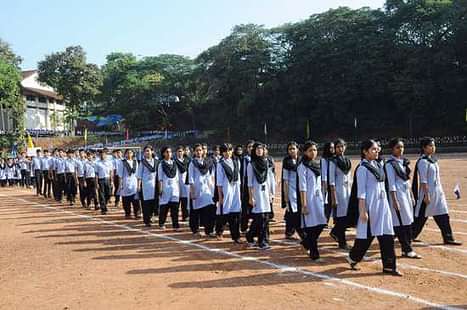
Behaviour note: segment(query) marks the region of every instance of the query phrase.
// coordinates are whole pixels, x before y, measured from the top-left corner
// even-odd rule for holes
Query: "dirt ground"
[[[296,243],[284,240],[284,226],[279,205],[275,205],[276,221],[272,226],[272,249],[268,251],[248,249],[245,244],[233,245],[227,236],[221,241],[201,238],[194,240],[185,222],[182,232],[161,231],[156,228],[145,229],[140,221],[124,219],[122,210],[111,208],[108,215],[102,216],[97,212],[57,205],[52,201],[37,197],[30,189],[0,189],[0,309],[250,309],[348,309],[352,308],[373,309],[467,308],[467,194],[467,155],[442,156],[440,161],[443,185],[450,205],[450,214],[456,238],[465,244],[459,247],[442,246],[441,236],[433,220],[429,220],[421,237],[424,242],[415,244],[417,252],[423,256],[423,260],[398,259],[399,268],[405,277],[399,278],[382,275],[377,242],[373,244],[366,261],[362,263],[360,271],[350,271],[344,259],[345,253],[338,250],[325,229],[319,241],[323,262],[317,264],[310,261]],[[465,196],[456,201],[452,192],[455,182],[459,182]]]

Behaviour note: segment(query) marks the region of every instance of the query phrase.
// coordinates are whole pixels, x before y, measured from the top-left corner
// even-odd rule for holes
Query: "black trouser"
[[[77,186],[76,177],[74,173],[66,173],[66,193],[67,201],[74,204],[76,196],[77,192]]]
[[[286,237],[292,237],[296,231],[302,241],[305,238],[303,230],[301,227],[301,216],[300,212],[292,212],[288,210],[287,209],[284,215],[284,219],[286,223],[286,227],[285,232]]]
[[[0,180],[0,185],[1,187],[5,187],[7,183],[7,181],[5,178],[4,180]]]
[[[44,170],[42,171],[43,183],[43,196],[46,197],[50,198],[51,196],[51,180],[49,176],[49,172],[48,170]]]
[[[92,202],[93,202],[95,207],[99,206],[98,205],[98,203],[96,195],[96,183],[95,178],[86,178],[86,199],[87,205],[89,208]]]
[[[57,201],[61,201],[63,197],[63,195],[65,188],[66,182],[64,173],[61,173],[56,175],[57,182],[56,186],[57,190]]]
[[[138,198],[137,200],[135,193],[134,195],[126,196],[122,196],[122,201],[123,207],[125,214],[125,216],[131,216],[131,206],[133,206],[133,213],[135,217],[138,217],[140,214],[140,206]]]
[[[21,175],[21,179],[20,183],[22,187],[30,186],[30,176],[28,170],[24,169],[21,169],[20,171]]]
[[[36,182],[36,193],[37,195],[41,195],[42,193],[42,171],[40,169],[36,169],[35,171],[34,169],[34,174]]]
[[[188,218],[189,218],[188,199],[187,197],[186,197],[181,197],[180,199],[180,203],[182,215],[182,219],[185,220]]]
[[[401,246],[402,251],[403,253],[407,253],[412,252],[411,239],[412,241],[412,230],[411,232],[412,226],[410,225],[403,225],[401,226],[394,226],[394,230],[397,237]]]
[[[120,186],[120,179],[116,172],[114,170],[114,176],[113,180],[114,184],[114,190],[113,194],[115,197],[115,204],[117,205],[120,201],[120,195],[117,194],[119,190]]]
[[[216,209],[215,205],[209,205],[198,209],[191,209],[190,214],[190,218],[189,223],[192,233],[196,233],[200,231],[199,230],[200,225],[204,227],[205,234],[208,235],[212,234],[214,230],[215,221],[216,217]]]
[[[382,235],[377,237],[379,244],[382,262],[384,269],[392,270],[396,270],[396,259],[394,245],[394,235]],[[374,236],[371,236],[366,239],[355,239],[354,245],[349,254],[351,259],[356,262],[360,262],[369,248],[371,244],[374,239]]]
[[[98,179],[99,190],[98,188],[99,204],[102,212],[107,212],[107,205],[110,199],[112,193],[111,192],[111,183],[110,178],[99,178],[101,179]]]
[[[232,240],[236,241],[240,239],[240,212],[234,212],[236,213],[231,213],[223,215],[217,215],[216,222],[216,233],[219,237],[223,234],[225,227],[226,224],[228,223],[231,236]]]
[[[433,216],[434,219],[441,232],[442,236],[444,242],[453,241],[454,239],[450,223],[449,214],[439,215]],[[425,203],[422,203],[419,213],[419,216],[414,219],[414,223],[412,225],[412,240],[417,239],[420,233],[421,233],[428,218],[425,215],[426,206]]]
[[[302,244],[303,244],[304,248],[308,250],[309,250],[309,254],[310,258],[314,260],[320,258],[320,256],[318,248],[318,239],[323,230],[325,226],[326,225],[319,225],[312,227],[308,227],[304,229],[305,233],[305,238]]]
[[[250,226],[250,228],[246,234],[246,238],[249,243],[253,243],[255,235],[257,238],[257,242],[259,246],[264,246],[267,242],[267,236],[269,228],[269,213],[252,213],[253,221]]]
[[[151,219],[154,212],[154,209],[156,204],[156,200],[154,199],[150,200],[142,200],[142,205],[143,221],[146,225],[147,224],[151,223]]]
[[[179,212],[179,202],[170,202],[168,203],[160,206],[159,219],[159,225],[160,227],[164,226],[166,221],[169,210],[170,210],[170,213],[172,221],[172,225],[175,229],[179,228],[178,214]]]
[[[86,206],[87,189],[85,185],[85,181],[84,177],[78,177],[78,182],[79,194],[80,202],[82,206]]]
[[[252,206],[249,204],[248,199],[248,198],[244,198],[244,199],[242,202],[242,206],[240,222],[240,230],[243,232],[247,231],[248,227],[249,221],[252,217],[251,212]]]
[[[335,225],[331,231],[331,233],[337,237],[339,246],[342,247],[346,246],[347,244],[346,238],[347,218],[346,216],[342,217],[334,217],[335,221]]]

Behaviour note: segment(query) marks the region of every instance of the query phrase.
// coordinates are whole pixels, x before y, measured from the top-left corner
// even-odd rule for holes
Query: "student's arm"
[[[251,164],[248,164],[247,169],[247,183],[249,195],[249,203],[252,208],[254,205],[254,196],[253,177],[253,170]]]
[[[299,180],[298,184],[299,188],[300,196],[299,198],[301,203],[302,213],[302,214],[306,215],[309,213],[306,194],[307,194],[307,182],[306,169],[303,165],[299,165],[297,169],[297,176]]]
[[[386,175],[388,183],[388,189],[390,194],[390,198],[392,202],[392,206],[393,206],[395,210],[400,210],[400,206],[397,198],[396,179],[396,175],[393,167],[390,163],[386,163],[385,168],[386,166]]]
[[[286,209],[290,208],[289,207],[289,200],[288,196],[289,191],[288,184],[289,171],[283,168],[282,171],[283,192],[284,197],[283,198],[284,203],[285,201]]]
[[[335,161],[330,161],[329,164],[329,172],[328,179],[330,187],[331,206],[334,207],[338,206],[337,205],[336,185],[336,164],[333,162]]]
[[[163,173],[162,164],[159,164],[158,167],[158,175],[157,184],[158,188],[159,196],[162,196],[163,190],[162,173]]]
[[[216,168],[216,174],[217,178],[216,183],[216,187],[218,191],[219,201],[219,207],[222,207],[224,199],[223,191],[222,186],[224,182],[224,175],[222,165],[218,164]]]
[[[192,199],[196,199],[197,198],[195,194],[196,194],[196,190],[194,182],[194,165],[190,162],[188,170],[189,170],[189,175],[188,182],[190,185],[190,195]]]
[[[429,193],[428,178],[428,170],[429,164],[427,160],[420,160],[418,163],[418,171],[420,183],[420,187],[422,190],[424,195],[423,199],[426,205],[430,204],[431,201]]]
[[[362,166],[360,166],[357,170],[357,183],[358,191],[357,196],[359,203],[358,205],[359,209],[359,213],[360,221],[364,222],[365,224],[368,220],[368,215],[366,209],[366,193],[367,169]]]
[[[322,158],[320,162],[321,164],[321,177],[322,175],[321,182],[321,187],[323,195],[323,197],[325,197],[327,192],[327,173],[328,167],[327,160],[323,158]]]

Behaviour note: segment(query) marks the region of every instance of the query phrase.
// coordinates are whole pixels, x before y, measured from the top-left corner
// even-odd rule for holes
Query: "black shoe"
[[[461,242],[454,240],[447,240],[443,242],[445,243],[443,244],[450,245],[458,246],[462,245],[462,242]]]
[[[403,274],[396,270],[390,269],[385,269],[387,268],[383,269],[383,274],[386,274],[394,276],[401,277],[403,276]]]
[[[339,249],[345,250],[346,251],[350,251],[351,247],[350,249],[350,245],[349,247],[348,244],[341,244],[340,246],[339,244]]]
[[[151,227],[152,226],[151,223],[145,223],[145,227]]]

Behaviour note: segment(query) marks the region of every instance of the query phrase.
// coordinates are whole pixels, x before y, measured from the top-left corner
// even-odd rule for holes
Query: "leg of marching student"
[[[98,182],[99,187],[98,188],[98,195],[100,208],[102,212],[105,212],[106,210],[106,201],[105,194],[106,196],[105,190],[106,192],[105,185],[105,180],[103,179],[99,179]]]
[[[133,213],[134,215],[137,219],[141,217],[141,211],[140,200],[138,199],[136,199],[135,194],[132,203],[133,209]]]
[[[165,225],[169,209],[168,203],[160,206],[159,215],[159,227],[161,228],[165,228]]]
[[[151,224],[151,219],[154,211],[154,207],[155,201],[154,199],[150,200],[142,200],[142,205],[143,221],[147,226]]]
[[[189,215],[189,225],[191,230],[193,234],[195,234],[199,233],[200,221],[200,214],[199,210],[195,210],[191,205]]]
[[[182,220],[185,221],[189,218],[188,202],[188,198],[187,197],[184,197],[180,198],[180,203],[182,215]]]
[[[408,253],[412,252],[412,248],[410,242],[411,241],[409,236],[407,232],[410,231],[411,227],[410,225],[402,226],[394,226],[394,230],[395,234],[398,239],[401,246],[402,253]]]
[[[131,200],[132,196],[122,196],[122,203],[124,211],[126,217],[130,217],[131,215]]]
[[[349,253],[349,257],[354,261],[356,262],[360,262],[361,261],[368,250],[374,238],[374,237],[371,236],[366,239],[355,239],[354,244],[352,248]]]
[[[384,235],[382,236],[378,236],[377,238],[379,243],[381,255],[381,258],[384,270],[390,270],[394,271],[397,269],[396,266],[396,258],[394,246],[394,237],[391,235]]]
[[[234,212],[236,213],[230,213],[228,216],[228,220],[231,237],[233,241],[239,241],[240,239],[240,213],[238,212]]]
[[[419,235],[422,231],[425,224],[428,219],[428,217],[426,217],[421,214],[419,214],[419,216],[415,218],[414,217],[414,221],[412,225],[412,236],[413,240],[414,240],[418,239]]]
[[[448,214],[445,214],[441,215],[433,216],[434,219],[441,232],[444,243],[455,240],[454,239],[452,229],[450,223],[450,219]]]
[[[220,215],[216,215],[216,219],[215,230],[217,236],[220,237],[223,235],[225,227],[227,220],[227,215],[219,214]]]
[[[179,223],[179,203],[177,202],[170,202],[169,205],[172,223],[173,228],[177,230],[178,229],[180,228]]]
[[[316,260],[320,258],[320,254],[318,248],[318,239],[323,230],[325,225],[319,225],[310,228],[307,230],[306,237],[309,241],[310,258],[313,260]]]

